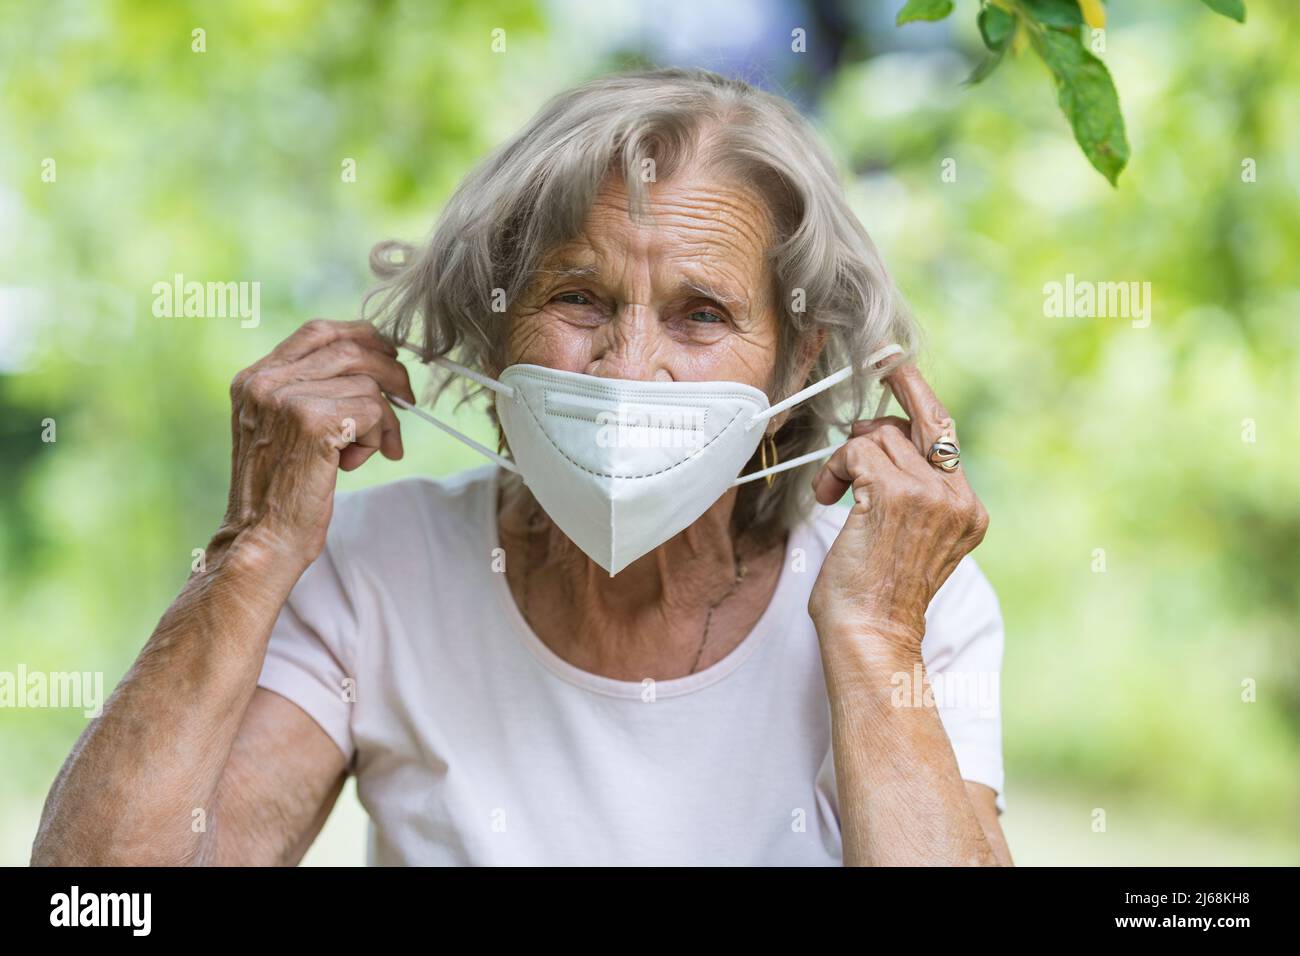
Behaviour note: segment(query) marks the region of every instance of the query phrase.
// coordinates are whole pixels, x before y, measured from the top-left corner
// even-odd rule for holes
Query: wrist
[[[257,525],[236,529],[223,525],[210,541],[207,549],[208,569],[247,582],[248,586],[286,596],[315,557],[307,549],[291,545]]]
[[[918,689],[922,694],[928,683],[919,640],[901,640],[879,628],[856,622],[842,622],[819,629],[823,671],[834,718],[839,719],[849,712],[883,722],[912,711],[899,701],[909,701]],[[876,727],[883,732],[883,723]]]
[[[921,648],[924,635],[924,621],[919,628],[891,620],[853,615],[838,615],[814,620],[825,663],[829,666],[845,666],[856,671],[881,674],[909,672],[915,667],[923,665]]]

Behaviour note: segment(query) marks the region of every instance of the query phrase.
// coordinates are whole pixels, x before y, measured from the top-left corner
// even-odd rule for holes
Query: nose
[[[619,307],[611,321],[602,326],[593,338],[591,360],[586,373],[602,377],[638,381],[673,381],[669,365],[668,343],[658,318],[657,310],[647,305],[626,303]]]

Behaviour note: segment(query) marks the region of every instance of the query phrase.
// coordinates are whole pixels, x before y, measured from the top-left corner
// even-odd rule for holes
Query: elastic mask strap
[[[834,445],[749,474],[743,475],[733,481],[732,486],[736,486],[774,474],[799,467],[812,461],[831,456],[841,445]]]
[[[518,473],[518,468],[516,464],[454,428],[444,423],[427,412],[407,402],[398,396],[388,395],[389,400],[400,407],[413,413],[509,471]],[[510,399],[514,399],[514,389],[443,357],[436,357],[431,364],[435,363],[455,373],[468,378]],[[409,343],[403,342],[404,347],[422,357],[422,353]]]
[[[773,416],[842,381],[852,374],[853,366],[847,366],[832,375],[780,402],[751,419],[750,426],[765,421]],[[800,467],[810,462],[831,456],[846,443],[842,442],[758,471],[738,477],[731,485],[736,486],[785,471]],[[893,344],[874,352],[863,364],[865,369],[871,370],[879,361],[904,352],[900,346]],[[878,418],[883,415],[893,395],[887,383],[882,382],[882,395],[873,417]]]
[[[828,389],[850,377],[854,371],[854,367],[850,365],[843,368],[838,371],[790,396],[784,400],[753,416],[748,423],[747,428],[751,428]],[[881,360],[902,353],[903,349],[898,344],[891,344],[880,349],[870,355],[863,364],[864,371],[869,371]]]

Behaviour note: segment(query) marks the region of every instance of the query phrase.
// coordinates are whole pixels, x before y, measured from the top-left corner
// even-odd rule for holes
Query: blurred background
[[[1008,838],[1020,864],[1300,864],[1300,360],[1300,66],[1294,58],[1300,9],[1251,0],[1245,27],[1186,0],[1111,5],[1104,58],[1116,81],[1134,155],[1115,190],[1085,161],[1060,113],[1047,71],[1031,53],[1009,59],[981,86],[961,85],[982,54],[971,0],[940,24],[893,25],[901,2],[395,2],[284,2],[4,4],[0,19],[0,671],[102,671],[106,695],[128,667],[222,518],[229,468],[228,382],[309,317],[355,318],[373,242],[425,237],[459,178],[554,93],[591,76],[629,65],[697,65],[744,78],[793,99],[814,119],[841,160],[852,201],[928,333],[922,367],[960,424],[969,473],[993,520],[977,558],[999,591],[1008,630],[1002,687]],[[48,786],[86,721],[80,710],[0,706],[0,864],[25,864]],[[1044,286],[1068,280],[1151,283],[1151,322],[1046,315]],[[260,283],[260,319],[155,317],[153,285],[188,280]],[[343,489],[478,465],[477,456],[430,428],[408,428],[404,462],[376,459],[339,481]],[[363,863],[365,821],[350,784],[307,863]],[[462,408],[460,427],[486,434],[480,414]],[[793,29],[806,30],[807,53],[791,51]]]

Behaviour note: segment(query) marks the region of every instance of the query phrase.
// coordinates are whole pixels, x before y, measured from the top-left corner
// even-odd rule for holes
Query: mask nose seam
[[[612,569],[615,563],[616,551],[616,532],[615,511],[615,501],[611,498],[609,501],[609,518],[610,540],[609,562],[611,569],[609,573],[611,578],[615,576],[616,572]]]
[[[679,467],[701,454],[731,428],[735,421],[746,413],[743,409],[736,412],[730,420],[722,426],[716,434],[686,457],[665,468],[655,472],[639,475],[627,475],[607,474],[595,471],[570,458],[551,436],[534,411],[530,402],[526,400],[516,403],[526,409],[540,432],[562,458],[581,470],[596,477],[625,479],[630,480],[654,477]]]
[[[562,384],[564,390],[585,394],[590,397],[605,398],[620,398],[627,394],[650,402],[661,401],[671,404],[671,400],[663,400],[653,388],[644,388],[640,386],[652,386],[657,383],[645,382],[632,385],[598,384],[586,381],[566,381]],[[765,403],[768,398],[758,390],[737,382],[734,391],[723,388],[690,393],[692,401],[720,398],[753,402],[758,394]],[[518,371],[518,366],[512,366],[508,371],[511,381],[522,379],[540,383],[543,388],[560,389],[545,372],[527,371]],[[580,375],[584,378],[593,378],[582,373],[565,373]],[[609,380],[613,382],[626,382],[629,380]],[[696,384],[696,383],[674,383],[674,385]],[[502,385],[507,377],[503,372]]]

